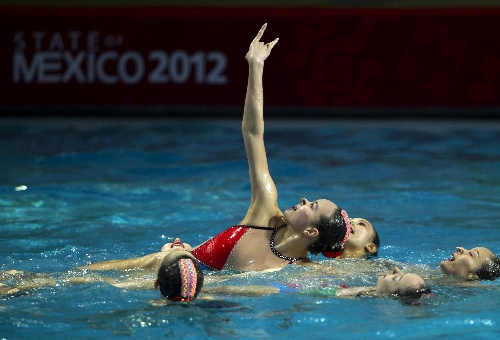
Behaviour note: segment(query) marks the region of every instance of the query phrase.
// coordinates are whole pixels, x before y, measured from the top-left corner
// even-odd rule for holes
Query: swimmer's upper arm
[[[277,214],[280,214],[277,203],[278,197],[277,189],[269,171],[267,156],[264,143],[264,129],[263,110],[261,101],[262,87],[261,81],[262,75],[262,70],[256,70],[250,66],[250,71],[249,82],[245,104],[242,127],[242,131],[249,169],[249,175],[251,186],[251,201],[245,217],[241,223],[242,224],[268,225],[268,221]]]

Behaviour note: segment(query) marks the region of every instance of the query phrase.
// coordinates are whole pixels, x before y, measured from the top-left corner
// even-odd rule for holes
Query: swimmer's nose
[[[304,205],[306,205],[308,202],[309,201],[305,198],[301,198],[300,201],[301,199],[301,204]]]
[[[456,247],[457,253],[462,254],[465,252],[465,248],[461,247],[457,247],[457,249]]]

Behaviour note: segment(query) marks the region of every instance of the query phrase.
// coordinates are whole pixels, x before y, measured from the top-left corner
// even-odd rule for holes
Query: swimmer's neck
[[[289,228],[283,228],[277,231],[274,241],[274,247],[282,254],[290,257],[307,258],[308,253],[307,250],[307,244],[301,236]]]

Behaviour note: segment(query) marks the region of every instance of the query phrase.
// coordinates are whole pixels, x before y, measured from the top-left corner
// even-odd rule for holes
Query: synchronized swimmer
[[[309,265],[311,261],[308,255],[320,253],[329,258],[342,257],[368,257],[377,253],[380,242],[376,231],[368,220],[360,218],[350,219],[347,212],[328,199],[308,200],[302,197],[297,204],[281,212],[278,206],[278,192],[269,170],[264,141],[263,94],[263,75],[264,63],[279,39],[266,43],[260,41],[267,25],[265,23],[253,40],[245,57],[249,66],[248,81],[242,123],[242,132],[248,163],[251,188],[251,200],[245,216],[238,224],[225,230],[203,243],[189,250],[205,270],[239,270],[258,271],[282,268],[289,264]],[[96,263],[89,265],[90,270],[149,268],[158,268],[165,254],[161,252],[138,258]]]

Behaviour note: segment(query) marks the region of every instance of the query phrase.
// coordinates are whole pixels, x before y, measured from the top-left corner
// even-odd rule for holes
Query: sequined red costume
[[[242,226],[233,226],[223,231],[189,252],[204,266],[208,269],[215,270],[222,270],[232,250],[236,244],[248,230],[256,227]]]

